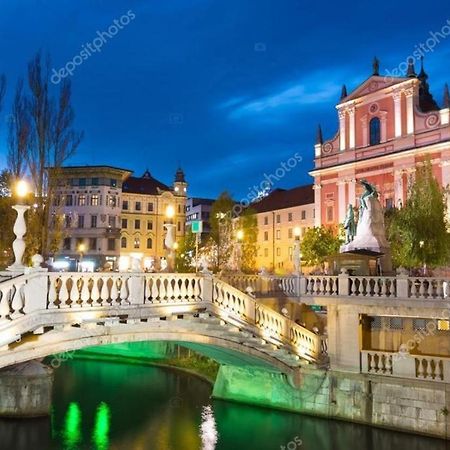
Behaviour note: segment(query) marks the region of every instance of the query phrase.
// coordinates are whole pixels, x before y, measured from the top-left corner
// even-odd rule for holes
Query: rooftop
[[[141,194],[158,195],[162,191],[171,191],[172,189],[163,183],[156,179],[152,177],[149,171],[147,170],[142,177],[135,177],[129,176],[124,182],[122,187],[122,191],[126,193],[134,193]]]
[[[269,194],[269,195],[258,202],[250,205],[257,213],[260,213],[272,211],[310,204],[314,204],[314,197],[313,184],[303,186],[299,186],[288,190],[284,189],[276,189]]]

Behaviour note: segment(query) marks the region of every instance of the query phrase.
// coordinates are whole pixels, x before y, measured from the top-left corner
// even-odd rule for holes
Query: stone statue
[[[345,232],[345,244],[349,244],[352,240],[353,241],[356,234],[356,225],[353,207],[351,204],[349,204],[346,217],[345,218],[343,226],[344,226]]]
[[[368,209],[368,199],[370,198],[374,198],[378,199],[378,193],[375,186],[371,184],[364,179],[362,179],[358,182],[366,189],[363,193],[360,198],[360,218],[362,217],[363,211]]]

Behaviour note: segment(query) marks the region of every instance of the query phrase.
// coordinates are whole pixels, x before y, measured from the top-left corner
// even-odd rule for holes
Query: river
[[[211,399],[211,386],[197,377],[173,370],[149,366],[78,360],[73,360],[63,364],[55,373],[54,400],[51,418],[23,420],[0,420],[0,450],[76,450],[80,449],[101,450],[215,450],[256,450],[275,449],[302,450],[420,450],[446,450],[445,441],[421,437],[342,422],[327,420]]]

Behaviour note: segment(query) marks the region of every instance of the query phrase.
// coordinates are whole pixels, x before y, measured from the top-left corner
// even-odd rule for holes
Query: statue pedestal
[[[390,247],[385,235],[384,218],[384,214],[380,203],[378,199],[374,197],[366,198],[367,209],[362,210],[363,212],[358,222],[357,230],[355,239],[351,242],[342,246],[340,250],[341,253],[365,251],[376,254],[381,254],[380,261],[382,273],[384,274],[392,272],[392,263]]]

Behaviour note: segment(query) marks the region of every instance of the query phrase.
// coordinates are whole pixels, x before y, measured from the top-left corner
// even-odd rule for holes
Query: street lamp
[[[24,204],[24,198],[29,194],[29,188],[27,182],[23,180],[19,180],[14,187],[14,192],[18,200],[17,204],[11,207],[17,212],[17,217],[13,229],[16,238],[13,243],[13,250],[15,262],[6,269],[10,271],[19,271],[24,270],[25,266],[22,263],[26,245],[23,237],[26,232],[26,225],[24,217],[25,212],[31,207]]]
[[[300,240],[301,230],[298,226],[294,228],[294,247],[293,256],[294,270],[295,274],[300,275],[301,275],[301,265],[300,244]]]
[[[167,220],[168,218],[168,223],[164,223],[164,227],[167,231],[165,238],[165,244],[167,255],[166,257],[167,261],[167,272],[174,272],[174,260],[175,230],[175,225],[171,222],[175,215],[175,208],[171,205],[167,205],[165,213]]]
[[[80,256],[79,259],[78,267],[78,271],[82,271],[82,262],[83,256],[86,250],[86,247],[84,243],[80,243],[78,246],[78,252]]]

